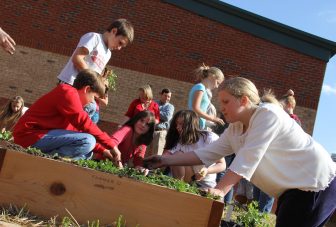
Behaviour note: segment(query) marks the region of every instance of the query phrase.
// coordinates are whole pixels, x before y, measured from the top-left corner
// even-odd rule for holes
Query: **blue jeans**
[[[272,209],[274,201],[274,198],[265,193],[258,188],[259,187],[254,186],[253,191],[253,197],[258,203],[259,211],[265,213],[270,213]]]
[[[84,159],[90,159],[92,156],[92,151],[96,143],[95,137],[90,134],[61,129],[54,129],[56,130],[51,130],[39,140],[31,146],[40,149],[44,153],[52,155],[57,153],[59,156],[71,158],[75,160]]]

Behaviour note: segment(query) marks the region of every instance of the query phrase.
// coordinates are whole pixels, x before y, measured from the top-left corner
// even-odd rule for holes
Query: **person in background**
[[[250,80],[240,77],[235,77],[225,81],[219,92],[219,98],[220,108],[226,119],[230,124],[221,137],[213,143],[199,149],[178,155],[152,156],[145,159],[145,164],[150,168],[156,168],[166,166],[175,166],[204,164],[209,167],[215,160],[235,152],[236,156],[228,171],[220,181],[215,188],[211,188],[207,191],[215,195],[224,196],[242,177],[250,181],[266,193],[278,199],[276,226],[323,226],[335,211],[336,207],[336,165],[332,160],[329,153],[297,124],[293,124],[288,114],[278,105],[264,101],[265,94],[260,98],[258,90]]]
[[[66,84],[61,84],[46,94],[39,98],[19,120],[15,126],[13,132],[14,142],[26,148],[30,146],[39,149],[44,153],[51,155],[59,154],[59,156],[71,158],[75,160],[82,159],[90,159],[94,148],[111,160],[120,159],[119,154],[113,153],[114,144],[111,138],[105,133],[100,130],[91,120],[88,115],[82,108],[96,97],[102,97],[105,93],[105,85],[103,80],[97,72],[88,69],[80,72],[75,79],[73,86]]]
[[[0,45],[3,49],[5,51],[11,54],[14,54],[15,48],[16,43],[15,42],[13,38],[8,34],[0,27]]]
[[[294,95],[294,91],[290,89],[289,89],[285,95],[279,100],[284,109],[290,116],[292,118],[301,126],[302,124],[300,119],[295,113],[294,115],[294,110],[296,106],[296,101]]]
[[[65,66],[58,76],[59,83],[73,84],[76,77],[79,72],[85,69],[90,69],[96,71],[100,75],[102,75],[105,68],[111,57],[111,51],[118,51],[127,46],[128,44],[133,42],[134,36],[134,29],[132,24],[127,19],[117,19],[111,23],[103,34],[92,32],[87,33],[82,36],[74,52]],[[97,108],[98,108],[95,100],[94,100],[85,107],[85,111],[89,113],[91,118],[97,123],[100,116],[95,116]],[[108,99],[107,101],[108,96],[104,96],[101,98],[97,98],[98,101],[107,105]]]
[[[160,120],[160,116],[159,105],[154,101],[153,100],[153,94],[150,85],[146,84],[138,89],[138,92],[139,98],[133,100],[129,106],[127,111],[125,114],[125,122],[127,121],[138,113],[142,111],[147,110],[153,113],[155,117],[155,124],[158,124]]]
[[[188,110],[181,110],[174,115],[171,126],[168,131],[166,139],[165,152],[166,155],[177,155],[181,153],[186,153],[202,147],[213,142],[219,138],[214,132],[204,131],[199,129],[199,119],[194,111]],[[203,165],[187,166],[170,166],[171,173],[173,177],[183,180],[188,183],[190,183],[194,180],[196,180],[197,185],[202,188],[216,187],[216,173],[225,170],[225,162],[223,157],[218,160],[214,161],[214,163],[207,168]]]
[[[160,119],[159,123],[155,126],[154,137],[152,142],[150,146],[149,147],[149,152],[145,155],[161,154],[164,152],[163,151],[165,143],[165,139],[167,134],[167,130],[169,129],[170,122],[173,116],[174,112],[174,106],[170,103],[171,95],[172,97],[172,92],[167,88],[163,88],[160,94],[160,99],[156,101],[158,103],[159,107],[160,115]]]
[[[7,103],[2,109],[0,113],[0,125],[1,133],[2,133],[6,131],[12,131],[13,128],[16,123],[19,119],[24,113],[25,108],[24,105],[24,101],[22,97],[20,96],[16,96],[7,102]]]
[[[113,152],[121,155],[115,156],[116,157],[122,157],[118,160],[113,160],[121,169],[126,165],[130,167],[133,167],[147,173],[147,170],[143,168],[143,159],[145,155],[146,151],[146,147],[152,142],[153,136],[155,121],[153,113],[149,111],[141,111],[131,118],[120,128],[114,133],[111,136],[114,145],[112,148]],[[94,159],[99,160],[106,158],[99,152],[94,154]]]
[[[221,70],[215,67],[211,67],[203,65],[196,69],[195,72],[197,78],[200,82],[194,85],[191,89],[189,93],[188,104],[188,108],[196,112],[200,119],[200,128],[205,130],[205,124],[206,120],[216,123],[224,124],[223,120],[216,116],[212,116],[206,113],[207,109],[209,105],[210,101],[209,97],[207,93],[207,89],[212,90],[218,87],[224,80],[224,75]]]

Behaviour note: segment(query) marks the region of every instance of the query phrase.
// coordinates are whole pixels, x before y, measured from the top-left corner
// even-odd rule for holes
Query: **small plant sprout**
[[[111,69],[105,68],[104,73],[103,71],[102,77],[106,79],[108,83],[108,89],[112,91],[116,91],[116,86],[117,82],[116,84],[117,77],[116,73]]]
[[[5,132],[1,132],[0,135],[0,140],[3,140],[8,141],[12,140],[13,136],[12,138],[12,133],[9,131],[3,131]]]

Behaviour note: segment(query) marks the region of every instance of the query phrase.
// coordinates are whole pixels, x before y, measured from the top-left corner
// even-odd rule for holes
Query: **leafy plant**
[[[269,221],[269,217],[267,213],[261,213],[258,208],[258,203],[255,201],[254,201],[249,204],[248,203],[247,209],[246,211],[242,211],[238,216],[237,214],[237,222],[241,225],[245,227],[270,227]]]
[[[108,83],[108,89],[114,91],[116,90],[116,84],[117,76],[115,72],[111,69],[105,68],[104,73],[103,71],[102,77],[106,79]]]
[[[0,135],[0,139],[3,140],[8,141],[12,140],[12,133],[9,131],[3,131],[5,132],[1,132]]]
[[[44,153],[39,149],[32,147],[28,147],[26,150],[27,153],[39,156],[44,156]]]

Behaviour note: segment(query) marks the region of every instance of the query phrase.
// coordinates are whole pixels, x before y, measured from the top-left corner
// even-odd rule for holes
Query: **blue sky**
[[[279,0],[275,1],[271,0],[222,0],[224,2],[267,18],[295,28],[318,36],[336,42],[336,0],[325,0],[321,1],[311,0]],[[336,55],[328,62],[326,71],[318,109],[318,111],[313,134],[313,138],[323,145],[329,153],[336,153],[336,69]]]

